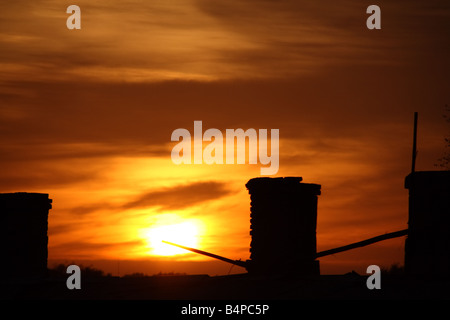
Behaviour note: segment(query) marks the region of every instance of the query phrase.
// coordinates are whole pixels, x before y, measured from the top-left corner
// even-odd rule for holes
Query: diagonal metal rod
[[[211,253],[196,249],[176,244],[166,241],[162,240],[162,242],[168,244],[187,250],[213,258],[229,263],[240,266],[245,268],[247,267],[247,263],[243,261],[237,260],[233,260],[217,255]]]
[[[350,244],[332,249],[319,252],[316,254],[316,258],[324,257],[325,256],[334,254],[369,245],[377,242],[394,238],[404,236],[408,234],[408,229],[398,231],[389,233],[371,238],[361,241]],[[162,242],[171,245],[190,251],[196,253],[200,254],[223,261],[231,264],[240,266],[246,268],[248,267],[248,263],[244,261],[230,259],[214,254],[197,249],[188,247],[162,240]]]
[[[398,237],[403,236],[408,234],[408,229],[403,229],[405,230],[402,230],[378,236],[344,246],[332,249],[319,252],[316,254],[316,258],[317,258],[337,253],[372,244],[376,242]]]

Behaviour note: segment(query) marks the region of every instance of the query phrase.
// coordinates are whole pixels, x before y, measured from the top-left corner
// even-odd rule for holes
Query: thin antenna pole
[[[414,173],[415,171],[415,167],[417,151],[417,126],[418,112],[415,112],[414,115],[414,126],[413,141],[412,160],[412,165],[411,172]]]

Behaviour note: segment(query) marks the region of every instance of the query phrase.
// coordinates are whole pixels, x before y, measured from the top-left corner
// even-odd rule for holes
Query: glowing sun
[[[179,223],[157,226],[145,230],[144,236],[150,249],[149,255],[170,256],[190,253],[188,251],[162,242],[163,240],[189,247],[198,248],[199,246],[199,224],[193,221],[188,221]]]

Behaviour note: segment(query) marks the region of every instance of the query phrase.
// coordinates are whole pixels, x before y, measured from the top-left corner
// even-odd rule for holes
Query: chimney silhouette
[[[315,260],[316,256],[316,235],[318,194],[320,195],[321,185],[301,183],[302,177],[269,178],[268,177],[250,179],[246,185],[250,195],[251,203],[251,229],[250,233],[252,237],[250,250],[251,254],[248,264],[248,273],[259,274],[285,274],[320,275],[319,261]]]
[[[409,189],[409,205],[408,236],[405,243],[405,272],[412,275],[449,276],[450,270],[450,171],[422,171],[409,174],[405,180],[405,188]]]
[[[48,228],[48,215],[52,200],[49,198],[48,194],[34,193],[5,193],[0,195],[0,220],[2,228],[0,234],[0,254],[2,257],[0,265],[0,274],[5,278],[41,278],[47,275],[48,240],[47,232]]]

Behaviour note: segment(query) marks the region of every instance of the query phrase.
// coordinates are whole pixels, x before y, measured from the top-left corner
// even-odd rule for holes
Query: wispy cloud
[[[205,202],[219,199],[226,196],[231,195],[237,191],[231,190],[224,182],[208,181],[203,182],[197,182],[189,184],[163,188],[146,192],[137,196],[131,201],[120,204],[116,204],[105,201],[89,205],[79,206],[73,208],[68,211],[75,214],[84,215],[101,210],[107,210],[113,212],[128,210],[132,209],[149,208],[153,207],[159,211],[176,210],[198,205]]]
[[[199,182],[186,185],[167,188],[161,190],[149,192],[142,195],[133,201],[127,203],[122,206],[123,209],[139,208],[144,207],[158,206],[162,210],[179,209],[195,205],[203,202],[221,198],[225,196],[229,195],[233,192],[227,188],[225,183],[211,181],[209,182]]]
[[[1,16],[2,31],[0,35],[2,70],[1,82],[26,79],[30,81],[71,81],[75,79],[84,81],[123,82],[148,82],[174,80],[214,81],[228,79],[259,79],[296,77],[320,71],[327,67],[349,65],[393,65],[404,64],[423,53],[424,44],[444,48],[446,44],[439,44],[446,34],[431,32],[429,23],[441,24],[441,29],[448,27],[449,9],[445,2],[426,5],[413,2],[383,3],[383,28],[377,33],[369,33],[365,26],[367,4],[350,0],[337,2],[329,1],[319,3],[292,1],[209,1],[197,0],[164,2],[160,1],[111,1],[101,4],[83,0],[77,3],[82,9],[82,30],[67,30],[65,23],[67,17],[65,4],[52,0],[27,2],[5,2],[0,7],[5,14]]]

